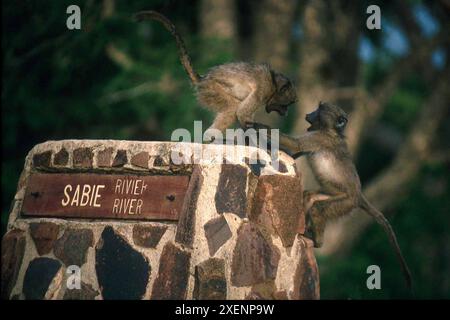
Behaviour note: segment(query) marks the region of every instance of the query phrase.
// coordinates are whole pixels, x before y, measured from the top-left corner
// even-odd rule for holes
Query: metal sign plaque
[[[104,174],[87,174],[82,173],[70,174],[48,173],[34,173],[29,177],[21,213],[25,216],[76,218],[126,219],[149,220],[178,220],[189,183],[189,176],[145,176],[118,174],[114,175]]]

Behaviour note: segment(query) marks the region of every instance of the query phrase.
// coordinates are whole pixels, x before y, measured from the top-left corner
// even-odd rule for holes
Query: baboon
[[[316,247],[322,247],[325,226],[329,220],[341,217],[349,213],[355,208],[361,208],[374,218],[385,230],[400,262],[403,273],[408,287],[411,288],[411,277],[409,269],[399,247],[395,234],[390,224],[383,214],[370,204],[361,191],[361,183],[347,146],[343,132],[348,121],[347,114],[337,106],[321,102],[316,110],[306,115],[305,119],[310,125],[306,133],[297,138],[280,133],[279,147],[291,152],[294,158],[305,154],[321,189],[317,192],[305,191],[303,197],[307,222],[307,233],[313,240]],[[256,129],[269,129],[263,124],[255,123],[251,125]]]
[[[212,68],[203,76],[195,72],[183,41],[172,22],[160,13],[153,11],[143,11],[135,14],[135,19],[139,21],[150,19],[159,21],[175,38],[179,51],[181,62],[195,89],[198,102],[206,108],[216,113],[215,120],[209,129],[217,129],[223,132],[237,120],[242,128],[246,129],[248,123],[254,122],[254,114],[259,107],[265,107],[266,112],[276,111],[279,115],[287,115],[288,106],[297,101],[296,91],[292,83],[286,76],[271,69],[268,64],[259,64],[244,62],[236,62],[219,65]]]

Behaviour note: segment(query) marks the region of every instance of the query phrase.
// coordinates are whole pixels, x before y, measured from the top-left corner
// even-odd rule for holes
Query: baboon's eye
[[[344,116],[340,116],[337,121],[336,126],[338,128],[342,128],[346,125],[347,121],[347,120]]]
[[[287,84],[286,84],[281,87],[280,92],[283,93],[288,89],[289,85]]]

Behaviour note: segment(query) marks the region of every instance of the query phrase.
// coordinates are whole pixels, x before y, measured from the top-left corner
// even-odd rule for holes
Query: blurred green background
[[[257,120],[279,127],[286,133],[298,134],[305,130],[304,114],[315,108],[319,100],[337,103],[351,114],[347,137],[368,198],[388,216],[398,237],[400,245],[412,271],[417,299],[450,298],[450,195],[449,178],[450,104],[449,39],[450,5],[448,1],[317,1],[271,0],[229,1],[225,0],[167,1],[72,0],[68,1],[2,1],[2,198],[1,227],[4,234],[11,203],[27,152],[36,144],[47,140],[83,138],[145,140],[169,140],[172,130],[182,127],[193,130],[193,120],[204,120],[205,126],[212,122],[212,114],[196,105],[192,89],[179,61],[174,39],[160,24],[151,21],[139,24],[132,21],[131,13],[146,9],[158,10],[168,16],[175,24],[184,38],[197,71],[202,75],[210,66],[234,60],[267,62],[293,79],[298,88],[299,102],[286,118],[260,113]],[[321,294],[323,299],[375,299],[412,298],[405,288],[398,263],[382,229],[359,212],[327,229],[328,242],[317,254],[321,277]],[[372,264],[379,265],[382,272],[382,290],[368,290],[366,268]],[[66,8],[72,4],[79,5],[82,13],[81,30],[68,30]],[[366,7],[376,3],[381,9],[381,30],[368,30]]]

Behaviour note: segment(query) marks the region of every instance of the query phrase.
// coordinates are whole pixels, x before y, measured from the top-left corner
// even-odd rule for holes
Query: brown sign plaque
[[[189,176],[144,176],[119,174],[115,175],[99,174],[84,174],[34,173],[29,177],[21,214],[25,216],[37,216],[75,218],[135,219],[142,220],[177,220],[185,197],[189,181]]]

